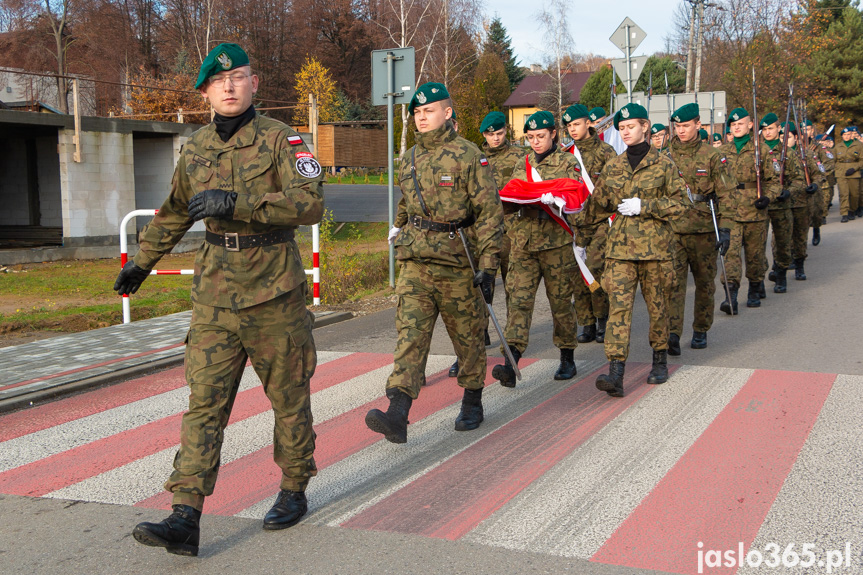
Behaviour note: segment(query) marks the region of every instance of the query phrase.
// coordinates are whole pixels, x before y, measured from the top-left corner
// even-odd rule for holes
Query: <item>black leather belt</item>
[[[737,185],[737,189],[757,189],[757,183],[753,182],[748,182],[750,183],[740,183]]]
[[[217,234],[208,230],[206,233],[206,241],[213,245],[223,247],[228,251],[237,251],[248,248],[268,246],[286,242],[294,238],[294,234],[293,230],[283,230],[285,229],[261,234],[241,235],[235,233]]]
[[[548,212],[540,208],[531,207],[523,206],[518,211],[518,217],[523,217],[536,219],[541,220],[550,220],[552,219]]]
[[[417,215],[409,216],[408,222],[415,227],[419,229],[425,229],[437,232],[446,232],[453,236],[456,234],[458,229],[468,227],[475,223],[475,219],[472,215],[459,222],[439,222],[424,218]]]

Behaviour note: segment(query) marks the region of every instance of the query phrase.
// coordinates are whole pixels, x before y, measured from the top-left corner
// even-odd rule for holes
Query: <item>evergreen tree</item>
[[[685,93],[685,71],[681,68],[668,56],[659,57],[655,56],[650,56],[647,60],[643,69],[634,87],[634,91],[642,91],[647,93],[649,86],[650,76],[652,72],[654,94],[665,94],[665,73],[668,74],[669,93]]]
[[[608,113],[612,112],[609,108],[611,96],[612,70],[611,65],[605,65],[595,72],[587,81],[581,91],[579,101],[590,109],[598,106],[604,108]],[[616,87],[617,94],[625,93],[625,87],[623,82],[618,78],[616,78],[617,82]]]
[[[511,90],[514,90],[523,79],[525,74],[522,68],[520,67],[511,45],[511,39],[508,34],[499,17],[495,17],[489,26],[487,37],[483,45],[483,52],[489,52],[498,55],[504,64],[509,82]]]

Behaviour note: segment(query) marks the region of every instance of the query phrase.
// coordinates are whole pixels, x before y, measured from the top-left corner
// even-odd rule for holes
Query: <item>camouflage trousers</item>
[[[825,214],[826,216],[827,206],[833,202],[833,198],[835,193],[836,179],[837,178],[828,176],[828,182],[826,186],[822,188],[823,194],[823,203]]]
[[[674,271],[667,299],[668,311],[670,319],[669,332],[682,336],[683,328],[688,271],[691,270],[695,285],[695,301],[692,327],[694,331],[708,332],[714,320],[714,299],[717,264],[716,237],[714,232],[691,234],[675,234],[672,244],[672,262]]]
[[[859,201],[859,197],[861,185],[861,178],[852,178],[838,177],[837,182],[839,190],[840,215],[848,215],[856,211],[860,205]]]
[[[398,300],[396,326],[398,337],[394,354],[394,367],[385,387],[399,389],[414,399],[418,397],[423,380],[434,328],[438,315],[442,317],[459,362],[458,385],[467,389],[479,389],[483,387],[486,373],[486,353],[482,332],[488,322],[486,308],[478,290],[473,284],[473,275],[470,268],[463,268],[405,259],[402,263],[396,289]]]
[[[579,272],[571,242],[563,246],[542,251],[527,251],[513,244],[510,259],[509,273],[506,288],[509,296],[505,334],[507,343],[524,353],[528,345],[530,329],[536,294],[541,279],[545,284],[545,288],[552,314],[553,326],[553,342],[556,347],[563,349],[573,349],[577,347],[576,333],[577,325],[575,310],[572,302],[574,281],[581,281],[578,277]]]
[[[500,270],[503,283],[505,288],[511,249],[511,240],[505,232],[502,235],[501,250],[499,255],[500,259]],[[508,305],[508,295],[504,288],[505,297]],[[493,298],[496,291],[496,289],[493,285]]]
[[[625,361],[628,356],[632,316],[636,291],[640,285],[649,316],[649,341],[652,349],[657,351],[666,350],[669,333],[669,321],[666,304],[666,293],[673,270],[671,260],[642,260],[638,261],[607,259],[605,272],[602,277],[603,288],[609,295],[609,315],[605,340],[605,353],[609,361],[614,360]]]
[[[792,226],[791,235],[791,256],[793,260],[804,259],[807,257],[807,244],[810,220],[808,206],[802,207],[795,207],[791,209],[791,222]]]
[[[237,311],[195,304],[186,343],[185,374],[190,389],[189,408],[182,418],[180,446],[174,460],[174,470],[164,488],[173,493],[173,504],[183,504],[202,509],[205,496],[211,495],[217,478],[224,433],[248,358],[260,379],[274,412],[274,460],[282,471],[281,488],[304,492],[308,482],[317,472],[314,459],[315,441],[310,400],[310,380],[315,370],[317,358],[312,332],[313,316],[305,307],[306,283],[299,287],[270,301]]]
[[[791,263],[791,251],[792,229],[793,221],[790,209],[769,210],[770,224],[772,231],[772,253],[774,266],[783,269],[787,269]]]
[[[808,209],[810,221],[810,227],[820,227],[822,224],[822,219],[826,214],[826,202],[823,195],[819,189],[819,192],[809,195],[807,199],[808,203]]]
[[[574,302],[578,323],[585,326],[594,325],[598,318],[607,318],[609,313],[607,293],[601,288],[592,292],[581,278],[579,272],[574,282]],[[605,267],[605,251],[608,226],[604,224],[599,225],[596,232],[586,247],[586,264],[591,273],[598,282],[601,278]]]
[[[741,249],[744,253],[746,265],[746,276],[748,280],[757,282],[763,280],[768,267],[766,255],[766,244],[769,220],[750,222],[735,222],[731,227],[730,246],[725,258],[727,278],[729,283],[739,286],[742,275],[742,262]],[[726,278],[721,278],[724,283]]]

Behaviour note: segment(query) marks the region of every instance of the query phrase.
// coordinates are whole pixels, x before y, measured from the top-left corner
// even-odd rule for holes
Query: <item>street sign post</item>
[[[625,57],[620,60],[612,60],[612,64],[620,77],[626,79],[626,88],[629,102],[632,101],[632,93],[635,82],[640,74],[647,59],[646,55],[632,60],[632,51],[639,46],[646,36],[644,31],[627,16],[620,25],[610,37],[611,42],[624,52]]]
[[[390,229],[394,224],[394,164],[393,159],[394,137],[394,104],[408,104],[415,93],[415,51],[413,47],[372,51],[372,105],[387,105],[388,171],[388,204]],[[394,248],[391,242],[389,248],[389,287],[395,287],[395,273]]]

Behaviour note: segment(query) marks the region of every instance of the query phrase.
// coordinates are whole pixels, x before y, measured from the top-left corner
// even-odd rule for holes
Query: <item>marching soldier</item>
[[[825,216],[822,220],[822,225],[826,224],[826,214],[833,205],[833,197],[837,190],[837,185],[834,144],[834,139],[832,135],[827,134],[822,136],[821,141],[822,150],[819,150],[819,155],[827,173],[828,189],[824,189],[825,209]]]
[[[589,113],[586,107],[580,104],[574,104],[565,111],[562,117],[564,125],[573,141],[565,150],[576,156],[581,166],[581,175],[591,190],[597,187],[602,170],[607,162],[617,156],[613,147],[599,139],[589,121]],[[583,327],[577,339],[578,343],[587,343],[593,341],[604,343],[608,313],[608,297],[601,288],[591,292],[584,282],[576,280],[574,284],[576,313],[578,321]],[[601,222],[589,230],[582,230],[586,244],[586,264],[595,278],[601,278],[605,265],[604,257],[608,227],[607,222]]]
[[[577,346],[577,319],[572,301],[574,281],[581,281],[570,234],[543,209],[526,204],[519,209],[509,231],[512,244],[507,286],[508,304],[504,346],[508,345],[517,364],[528,345],[529,335],[536,295],[540,280],[544,281],[553,319],[553,343],[560,351],[560,365],[554,376],[554,380],[569,380],[577,374],[573,351]],[[554,115],[547,111],[539,111],[530,116],[523,127],[532,149],[524,162],[519,162],[512,175],[513,179],[534,181],[533,171],[544,181],[559,178],[581,180],[579,163],[572,154],[566,153],[559,147]],[[507,357],[504,365],[496,365],[491,374],[505,387],[515,387],[515,372]]]
[[[789,121],[788,125],[783,125],[783,131],[788,130],[788,141],[789,153],[793,152],[803,178],[802,189],[795,189],[792,193],[792,227],[791,244],[792,261],[795,271],[795,280],[807,280],[804,268],[804,262],[807,256],[807,247],[809,226],[814,219],[820,227],[821,220],[819,187],[813,179],[810,184],[806,185],[804,168],[799,156],[800,152],[797,148],[798,142],[798,133],[794,123]],[[816,164],[811,158],[807,157],[806,150],[802,150],[810,178],[815,178],[818,172]],[[817,203],[812,200],[817,199]]]
[[[591,127],[595,127],[603,121],[607,115],[606,111],[601,107],[595,107],[589,110],[588,117],[591,123]]]
[[[839,192],[841,224],[855,219],[859,211],[863,216],[863,210],[860,210],[859,199],[861,176],[860,170],[863,166],[863,144],[856,139],[857,128],[853,126],[846,126],[842,131],[842,143],[834,148],[836,176]]]
[[[787,270],[792,263],[791,238],[793,222],[791,210],[792,203],[790,200],[793,194],[801,193],[804,186],[803,177],[798,163],[787,150],[783,174],[782,155],[783,145],[778,117],[775,113],[767,113],[761,121],[760,126],[763,139],[770,151],[764,158],[765,165],[772,166],[775,178],[780,181],[782,189],[777,201],[769,203],[768,212],[773,233],[772,241],[773,265],[768,279],[774,283],[773,293],[787,293]],[[762,279],[758,290],[757,297],[752,303],[747,300],[747,307],[759,307],[761,298],[766,297]]]
[[[756,308],[760,303],[758,292],[767,270],[766,247],[768,224],[767,208],[770,202],[776,200],[780,194],[778,180],[772,167],[767,166],[769,147],[752,134],[753,122],[745,108],[737,108],[731,111],[728,121],[733,140],[720,149],[727,159],[730,173],[738,183],[736,198],[737,211],[733,220],[738,224],[731,228],[731,241],[726,260],[726,270],[731,300],[727,299],[720,304],[720,310],[730,315],[738,313],[737,296],[742,275],[741,248],[746,260],[746,276],[749,281],[749,294],[747,304],[752,301]],[[757,167],[755,160],[755,146],[760,146],[761,163]],[[759,179],[761,183],[760,196],[758,186]]]
[[[826,193],[822,191],[828,187],[827,170],[821,158],[820,152],[823,150],[820,144],[814,137],[814,128],[810,120],[806,120],[804,128],[805,139],[797,144],[802,145],[807,164],[811,185],[806,188],[809,206],[810,224],[812,231],[812,246],[818,246],[821,240],[820,228],[825,218],[827,209]],[[815,184],[818,189],[813,191],[811,184]]]
[[[169,553],[194,556],[198,553],[201,513],[205,497],[212,494],[218,473],[223,436],[248,358],[261,380],[275,414],[274,459],[282,471],[280,491],[262,526],[269,530],[291,527],[307,512],[306,484],[317,472],[313,456],[315,446],[310,399],[310,380],[316,368],[316,352],[312,332],[313,315],[305,307],[306,278],[293,233],[298,225],[316,224],[322,216],[321,168],[296,132],[282,123],[257,114],[251,100],[259,85],[245,52],[237,44],[220,44],[205,57],[195,86],[216,111],[213,122],[194,133],[181,150],[169,195],[150,224],[141,232],[140,249],[118,276],[114,289],[121,294],[135,292],[161,257],[170,251],[196,221],[204,220],[207,239],[197,254],[192,292],[193,308],[185,355],[185,370],[190,392],[188,411],[182,417],[180,446],[165,489],[173,493],[172,515],[159,523],[140,523],[132,533],[141,544],[165,547]]]
[[[518,163],[524,159],[525,153],[522,149],[511,145],[507,137],[506,119],[503,113],[495,111],[486,115],[481,124],[480,131],[486,141],[481,147],[491,168],[498,192],[511,179],[513,171]],[[506,213],[508,204],[504,204],[504,230],[502,236],[500,259],[500,266],[501,276],[505,286],[506,282],[511,244],[507,230],[512,226],[511,222],[515,217],[515,208]],[[456,377],[458,373],[458,359],[449,369],[449,377]],[[485,332],[485,346],[491,345],[487,326]],[[496,290],[492,288],[492,298]]]
[[[657,149],[660,154],[667,154],[670,141],[670,131],[667,126],[660,123],[656,123],[651,126],[650,133],[650,142],[653,147]]]
[[[650,127],[646,108],[630,102],[614,115],[614,123],[628,147],[626,152],[606,163],[598,186],[578,216],[577,244],[581,248],[587,246],[580,230],[604,221],[613,214],[617,215],[608,233],[606,252],[606,268],[601,282],[609,298],[610,310],[605,345],[605,353],[610,362],[609,373],[600,375],[596,381],[596,387],[612,396],[624,396],[623,379],[628,352],[632,312],[635,294],[640,284],[650,318],[649,342],[653,350],[653,364],[647,383],[658,384],[667,381],[668,319],[664,289],[672,272],[670,247],[672,232],[668,219],[683,216],[687,208],[681,199],[686,193],[685,184],[673,162],[646,142]]]
[[[488,319],[483,301],[491,302],[493,284],[498,266],[502,229],[502,209],[493,175],[486,158],[475,145],[457,135],[449,122],[452,112],[452,103],[445,85],[430,82],[418,87],[409,105],[416,127],[416,145],[406,152],[400,161],[399,183],[402,193],[393,231],[396,256],[401,266],[396,292],[399,298],[396,319],[398,339],[394,355],[394,368],[385,386],[390,405],[386,412],[374,408],[366,414],[366,425],[392,443],[406,443],[408,415],[413,400],[418,397],[423,380],[434,326],[438,315],[442,317],[459,361],[458,383],[464,390],[461,410],[455,421],[456,431],[476,430],[483,420],[482,393],[486,370],[486,354],[482,332]],[[465,233],[478,265],[477,273],[473,274],[460,233]]]
[[[709,136],[708,131],[702,128],[698,130],[699,139],[706,144],[709,144]]]
[[[730,227],[734,212],[733,197],[737,184],[728,173],[726,158],[711,146],[699,139],[700,120],[698,104],[691,103],[683,106],[674,112],[673,117],[676,135],[671,144],[671,155],[691,192],[692,205],[682,216],[668,219],[673,231],[672,258],[674,268],[668,302],[670,320],[668,354],[676,356],[681,354],[680,337],[682,333],[688,272],[690,268],[696,285],[691,349],[704,349],[707,345],[707,333],[713,324],[717,250],[724,256],[730,244]],[[718,242],[711,207],[713,201],[719,236]],[[680,199],[685,203],[691,201],[685,196]]]
[[[723,144],[723,139],[721,134],[714,132],[712,135],[712,139],[711,143],[712,147],[716,148],[720,148]]]

